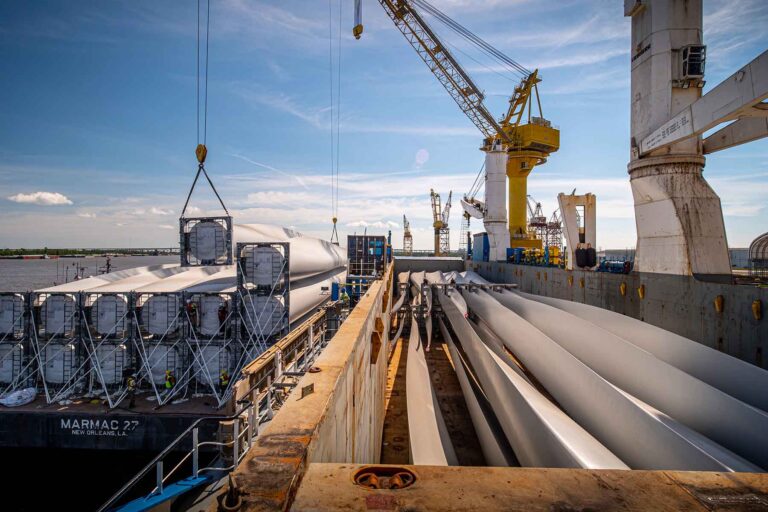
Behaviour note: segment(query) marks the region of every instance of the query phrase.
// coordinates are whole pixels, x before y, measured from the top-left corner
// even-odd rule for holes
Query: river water
[[[22,260],[18,259],[0,259],[0,292],[7,291],[28,291],[64,283],[73,280],[77,272],[83,277],[87,277],[101,273],[107,262],[107,257],[79,257],[71,258]],[[111,256],[111,271],[124,270],[129,268],[179,262],[179,256]]]

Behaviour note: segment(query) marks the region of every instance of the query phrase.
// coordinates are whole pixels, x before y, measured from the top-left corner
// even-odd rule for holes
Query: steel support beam
[[[721,123],[745,116],[765,116],[766,106],[763,102],[768,96],[768,50],[767,50],[726,79],[713,89],[654,130],[640,141],[638,150],[640,157],[690,137],[700,135]]]

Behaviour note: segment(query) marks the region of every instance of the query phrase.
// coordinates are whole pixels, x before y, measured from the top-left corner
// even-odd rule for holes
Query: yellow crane
[[[542,242],[527,230],[527,178],[535,166],[545,163],[550,154],[559,149],[559,132],[543,115],[537,86],[541,81],[537,70],[529,71],[513,61],[447,16],[425,0],[378,0],[388,16],[465,114],[471,120],[484,136],[481,150],[488,151],[499,144],[506,152],[508,157],[506,171],[508,179],[508,223],[511,247],[524,247],[541,248]],[[519,71],[524,76],[510,96],[508,110],[498,121],[485,107],[483,94],[455,58],[430,27],[416,8],[433,15],[472,42]],[[354,35],[358,39],[363,31],[359,0],[357,0]],[[539,116],[533,115],[534,98]]]
[[[435,256],[441,256],[441,244],[440,240],[441,230],[443,227],[441,209],[441,202],[440,195],[431,188],[430,194],[432,209],[434,236],[434,250]]]
[[[403,226],[404,230],[403,239],[403,255],[412,255],[413,247],[413,242],[412,235],[410,229],[410,224],[405,215],[403,215]]]
[[[441,256],[448,255],[450,251],[450,237],[449,220],[452,197],[452,191],[449,191],[448,201],[445,204],[444,209],[441,209],[441,196],[431,188],[430,195],[432,208],[434,235],[434,248],[435,256]]]

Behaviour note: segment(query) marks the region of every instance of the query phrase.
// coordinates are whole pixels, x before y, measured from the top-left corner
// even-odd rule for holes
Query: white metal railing
[[[284,365],[285,358],[281,350],[275,351],[273,358],[275,368],[250,386],[244,394],[245,398],[236,402],[240,407],[233,415],[225,417],[219,416],[207,417],[198,419],[170,444],[105,503],[98,511],[121,510],[117,503],[153,471],[155,476],[154,487],[143,499],[155,497],[163,493],[168,482],[182,480],[180,472],[186,462],[191,460],[192,468],[190,477],[197,478],[204,474],[223,475],[234,470],[242,461],[258,437],[260,424],[271,419],[284,402],[284,397],[296,387],[300,378],[308,372],[312,364],[327,345],[336,329],[328,329],[326,315],[322,329],[317,330],[311,322],[306,328],[307,334],[304,340],[293,347],[289,365]],[[219,423],[232,420],[232,439],[228,441],[200,440],[200,426],[207,422]],[[231,457],[219,456],[219,460],[232,462],[227,464],[200,467],[201,448],[217,448],[221,454],[231,449]],[[182,443],[191,438],[192,447],[170,471],[165,472],[165,460]]]

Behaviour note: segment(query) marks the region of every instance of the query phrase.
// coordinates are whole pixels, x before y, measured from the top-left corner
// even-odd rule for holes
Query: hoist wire
[[[329,18],[329,63],[330,107],[330,127],[331,143],[330,148],[331,194],[331,202],[332,216],[335,216],[335,171],[334,167],[335,161],[335,149],[334,122],[334,76],[333,69],[334,65],[333,56],[333,0],[328,0]]]
[[[200,139],[200,104],[199,100],[200,96],[200,0],[197,0],[197,36],[196,43],[197,41],[196,62],[196,122],[197,126],[196,141],[199,145]]]
[[[489,66],[483,63],[468,53],[464,51],[456,45],[449,42],[445,41],[446,44],[455,50],[476,63],[480,66],[493,73],[505,79],[516,83],[517,80],[508,76]]]
[[[339,0],[339,17],[338,40],[338,68],[337,91],[336,130],[336,162],[335,195],[336,199],[334,207],[334,216],[338,215],[339,193],[340,151],[341,97],[341,78],[342,56],[341,52],[342,40],[342,0]]]
[[[484,174],[485,162],[483,162],[479,171],[467,196],[469,199],[473,199],[479,191],[484,181],[481,179]]]
[[[210,0],[206,0],[207,4],[206,9],[206,29],[204,81],[203,118],[203,138],[202,142],[204,146],[207,139],[207,117],[208,101],[209,49],[210,21]],[[197,143],[200,144],[200,112],[201,100],[200,88],[201,84],[200,61],[200,44],[201,40],[200,33],[200,0],[197,0],[196,55],[196,115]],[[220,204],[227,215],[231,215],[228,210],[206,170],[203,161],[200,161],[196,174],[191,187],[189,191],[181,213],[182,219],[186,212],[189,202],[202,172]]]
[[[438,17],[438,21],[442,22],[459,35],[472,44],[482,53],[494,60],[513,73],[523,76],[526,76],[530,73],[520,65],[471,32],[447,18],[442,18]]]
[[[492,58],[513,72],[526,77],[530,75],[530,71],[509,57],[457,22],[425,0],[411,0],[411,3],[419,7],[432,16],[466,40],[474,45],[483,53]]]
[[[338,213],[339,195],[338,189],[339,183],[340,155],[340,116],[341,94],[341,57],[343,9],[342,0],[339,0],[339,9],[337,49],[336,59],[334,59],[334,25],[333,0],[329,0],[329,64],[330,106],[331,158],[331,204],[333,217],[337,217]],[[336,74],[336,83],[334,83],[334,74]]]
[[[205,89],[204,122],[204,127],[203,144],[205,144],[207,140],[207,120],[208,98],[208,78],[209,74],[208,70],[209,58],[209,45],[210,23],[210,0],[207,0],[207,9],[206,32],[206,41],[205,64]]]
[[[196,73],[196,108],[197,144],[201,143],[205,144],[207,141],[207,121],[208,99],[208,80],[209,45],[210,23],[210,0],[206,0],[206,12],[205,57],[204,77],[201,77],[200,60],[200,47],[201,37],[200,30],[201,26],[200,13],[200,0],[197,0],[197,28]],[[203,106],[202,120],[203,118],[203,136],[201,142],[200,118],[201,120],[201,104],[202,102]],[[204,81],[204,98],[201,102],[201,82]]]
[[[415,4],[434,16],[441,22],[466,39],[472,42],[487,54],[494,57],[501,63],[506,64],[522,74],[531,74],[528,70],[513,60],[472,32],[461,25],[425,0],[410,0]]]

